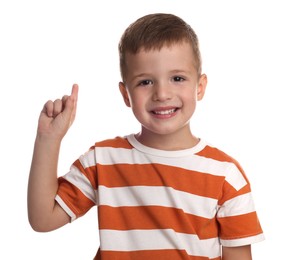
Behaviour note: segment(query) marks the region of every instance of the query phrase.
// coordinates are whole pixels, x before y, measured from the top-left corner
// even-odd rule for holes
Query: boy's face
[[[132,108],[133,113],[142,126],[142,133],[151,134],[161,134],[161,135],[178,133],[182,134],[188,132],[189,125],[189,121],[195,110],[196,102],[202,99],[206,86],[206,75],[198,76],[195,66],[194,55],[191,46],[187,43],[182,43],[167,47],[165,46],[160,50],[141,51],[136,54],[127,54],[126,59],[127,69],[125,86],[121,81],[119,86],[126,105]]]

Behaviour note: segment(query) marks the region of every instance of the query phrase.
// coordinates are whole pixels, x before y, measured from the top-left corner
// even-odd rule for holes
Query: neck
[[[177,133],[165,134],[159,134],[144,130],[143,128],[142,131],[135,136],[138,141],[144,145],[153,148],[163,150],[168,150],[168,151],[188,149],[194,147],[199,141],[199,139],[193,135],[189,129],[184,129],[181,131]]]

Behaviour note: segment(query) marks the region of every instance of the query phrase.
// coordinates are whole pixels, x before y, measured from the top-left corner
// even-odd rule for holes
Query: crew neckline
[[[171,151],[158,149],[146,146],[139,142],[136,138],[134,134],[131,134],[126,136],[126,137],[128,141],[133,147],[141,152],[152,155],[166,157],[181,157],[190,155],[195,154],[203,150],[206,145],[205,141],[201,139],[199,141],[194,147],[180,150],[173,150]]]

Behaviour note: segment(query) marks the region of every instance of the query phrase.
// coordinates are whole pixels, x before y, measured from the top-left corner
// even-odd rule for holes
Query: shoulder
[[[115,137],[110,139],[106,139],[101,141],[96,142],[91,148],[92,149],[99,148],[103,148],[107,147],[108,148],[122,148],[131,149],[132,147],[131,145],[128,141],[126,137],[116,136],[118,137]]]
[[[205,141],[202,142],[206,145],[203,145],[203,149],[198,152],[197,153],[198,156],[200,156],[222,162],[226,162],[233,163],[239,165],[239,162],[233,157],[224,151],[220,149]]]
[[[243,168],[237,159],[233,157],[224,151],[208,143],[206,143],[206,144],[202,150],[197,153],[197,155],[205,158],[211,161],[215,161],[210,165],[214,165],[217,169],[220,168],[224,171],[224,175],[226,176],[226,180],[233,186],[238,189],[239,189],[250,182],[249,181]]]

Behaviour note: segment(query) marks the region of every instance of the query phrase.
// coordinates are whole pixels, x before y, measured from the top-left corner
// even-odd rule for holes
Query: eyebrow
[[[142,73],[138,74],[132,77],[132,80],[137,80],[139,78],[143,78],[148,77],[151,75],[148,73]]]
[[[177,73],[175,74],[180,73],[189,73],[189,71],[187,70],[182,70],[177,69],[169,71],[169,73]],[[138,78],[143,77],[150,76],[151,73],[142,73],[138,74],[132,77],[134,78]]]
[[[177,70],[179,69],[170,71],[172,73],[177,73],[175,74],[182,73],[189,73],[189,71],[187,70]]]

